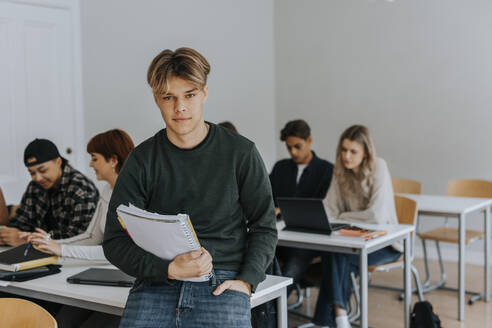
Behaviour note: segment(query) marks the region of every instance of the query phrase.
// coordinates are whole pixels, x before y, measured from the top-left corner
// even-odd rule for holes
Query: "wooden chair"
[[[415,201],[403,196],[394,195],[397,218],[400,224],[408,224],[416,226],[417,222],[417,215],[418,211],[417,204]],[[410,251],[410,256],[412,264],[411,267],[411,271],[413,275],[420,302],[424,300],[422,284],[421,286],[418,270],[417,270],[413,263],[415,252],[415,236],[412,232]],[[375,272],[387,272],[396,268],[404,268],[403,255],[398,260],[394,262],[376,266],[368,266],[369,275]],[[356,283],[355,276],[352,275],[352,282],[355,295],[356,307],[358,310],[360,298],[358,292],[358,284]],[[370,287],[392,290],[403,291],[403,289],[394,287],[378,285],[372,285],[371,283]],[[359,309],[357,312],[351,316],[351,321],[357,320],[359,316]],[[401,300],[402,296],[400,296]]]
[[[439,245],[440,242],[445,242],[459,244],[459,230],[455,228],[440,227],[423,233],[419,233],[419,236],[422,241],[426,274],[426,280],[424,283],[424,293],[444,286],[446,281],[446,274]],[[465,179],[463,180],[452,180],[448,182],[447,191],[448,196],[483,198],[492,198],[492,181],[481,180]],[[426,241],[434,241],[436,246],[439,262],[441,274],[441,278],[439,282],[433,285],[430,285],[430,274],[427,256]],[[479,239],[483,239],[485,235],[483,231],[470,230],[466,230],[465,246]],[[468,302],[472,304],[475,298],[473,298]]]
[[[0,298],[0,318],[2,328],[57,328],[57,323],[50,313],[35,303],[23,299],[13,298]]]
[[[421,194],[422,188],[422,184],[419,182],[415,180],[400,178],[393,178],[392,181],[394,193],[400,193],[417,194]]]

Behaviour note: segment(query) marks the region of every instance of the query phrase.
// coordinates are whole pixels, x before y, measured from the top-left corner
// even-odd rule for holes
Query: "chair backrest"
[[[415,229],[417,223],[417,219],[418,209],[417,202],[413,200],[403,196],[395,195],[394,197],[395,203],[395,207],[398,220],[400,224],[406,224],[413,225]],[[411,236],[410,256],[413,261],[415,254],[415,235],[412,231]]]
[[[0,312],[1,328],[57,328],[57,322],[50,313],[35,303],[23,299],[13,298],[0,298]]]
[[[417,202],[413,200],[403,196],[396,195],[394,196],[395,202],[395,207],[397,215],[398,220],[400,224],[408,224],[413,225],[416,223],[417,211]]]
[[[449,180],[447,188],[447,196],[469,197],[488,198],[492,198],[492,182],[485,180],[464,179],[460,180]]]
[[[395,193],[397,193],[420,194],[421,194],[422,188],[422,184],[419,182],[415,180],[399,178],[394,178],[392,179],[393,189]]]

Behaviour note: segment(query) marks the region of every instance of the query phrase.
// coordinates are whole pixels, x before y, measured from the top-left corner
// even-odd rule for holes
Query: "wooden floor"
[[[492,302],[486,303],[480,300],[471,305],[466,304],[465,322],[459,322],[457,318],[458,305],[457,298],[457,293],[440,290],[435,290],[424,295],[425,299],[431,302],[442,323],[443,328],[477,328],[492,327]],[[403,327],[403,302],[398,301],[398,292],[369,288],[369,326],[386,328]],[[466,290],[483,291],[483,266],[467,265],[466,270]],[[372,282],[376,284],[385,284],[395,286],[402,286],[403,275],[402,270],[395,269],[387,273],[375,273],[372,278]],[[446,263],[447,286],[456,287],[458,267],[457,263]],[[310,315],[314,313],[318,290],[313,288],[310,296],[299,310]],[[296,327],[309,321],[289,313],[289,327]],[[431,273],[434,281],[439,280],[439,274],[438,263],[433,261],[431,265]],[[419,272],[424,280],[424,268],[422,260],[416,259],[415,264]],[[289,303],[294,301],[295,297],[294,291],[289,299]],[[414,294],[412,304],[418,300]],[[467,295],[466,301],[471,297]]]

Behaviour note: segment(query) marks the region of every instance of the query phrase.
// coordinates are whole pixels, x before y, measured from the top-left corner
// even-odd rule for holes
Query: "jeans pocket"
[[[246,293],[244,292],[231,289],[227,289],[223,292],[226,293],[228,293],[232,295],[237,295],[248,299],[248,301],[250,300],[250,296]]]

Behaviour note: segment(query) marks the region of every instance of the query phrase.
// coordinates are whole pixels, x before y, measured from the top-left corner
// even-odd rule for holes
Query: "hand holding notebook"
[[[169,278],[179,280],[183,280],[197,275],[202,276],[207,275],[212,269],[212,257],[206,249],[202,247],[201,250],[194,251],[183,254],[176,256],[169,266],[168,272]]]
[[[148,212],[133,206],[120,205],[117,209],[118,218],[134,242],[143,249],[163,259],[171,261],[176,258],[176,261],[185,260],[190,256],[195,256],[199,264],[207,263],[208,252],[201,254],[202,250],[189,216],[185,214],[171,215],[164,215]],[[199,277],[191,278],[181,278],[178,280],[193,281],[207,281],[209,278],[209,274],[204,274]],[[192,251],[198,251],[193,255]],[[186,256],[179,256],[188,253]],[[209,272],[207,269],[203,272]]]

